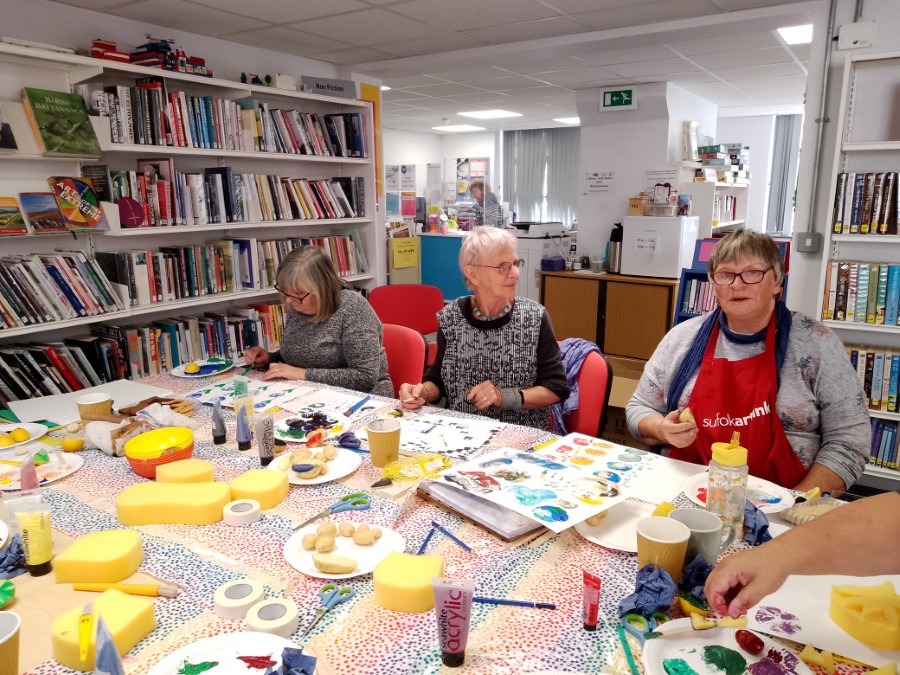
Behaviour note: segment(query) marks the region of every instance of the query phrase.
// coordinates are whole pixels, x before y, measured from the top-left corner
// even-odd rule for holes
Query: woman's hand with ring
[[[415,384],[403,383],[399,389],[398,396],[402,408],[406,410],[415,410],[420,408],[427,403],[428,392],[425,383]]]
[[[488,380],[481,383],[473,387],[469,392],[467,396],[467,400],[471,401],[477,411],[482,411],[494,406],[499,406],[501,399],[501,395],[499,389]]]

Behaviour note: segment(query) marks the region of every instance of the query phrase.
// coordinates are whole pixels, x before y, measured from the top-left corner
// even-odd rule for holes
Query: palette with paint
[[[82,467],[85,461],[79,454],[50,451],[48,455],[49,461],[36,466],[36,472],[39,484],[41,486],[57,481],[70,475]],[[0,465],[0,491],[17,491],[21,489],[20,474],[20,466],[12,464],[5,460]]]
[[[642,657],[645,675],[745,675],[812,675],[810,669],[793,653],[765,636],[755,633],[763,643],[762,653],[753,655],[741,649],[736,639],[737,628],[716,628],[699,631],[692,630],[690,619],[679,619],[668,622],[656,629],[664,635],[646,641]]]
[[[790,491],[772,482],[749,475],[747,487],[747,499],[754,503],[763,513],[778,513],[794,505],[795,497]],[[708,472],[703,472],[688,478],[683,485],[683,493],[696,504],[702,507],[706,507],[706,491],[708,483]]]
[[[269,667],[280,671],[281,663],[281,654],[285,648],[298,648],[295,644],[286,639],[276,635],[259,632],[239,632],[222,634],[202,639],[181,648],[167,656],[150,669],[149,675],[172,675],[190,672],[200,673],[212,669],[215,675],[243,675],[249,672],[263,672]],[[194,666],[189,671],[188,666]]]

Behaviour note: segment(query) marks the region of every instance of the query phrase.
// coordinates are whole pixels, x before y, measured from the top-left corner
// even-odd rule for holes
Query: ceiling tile
[[[258,20],[221,11],[182,0],[142,0],[135,3],[110,9],[108,13],[149,24],[217,37],[232,33],[265,27],[267,24]]]
[[[483,105],[505,105],[513,99],[510,95],[497,92],[482,92],[474,94],[450,95],[445,96],[446,99],[454,101],[454,103],[460,103],[469,104],[474,106]]]
[[[546,83],[565,86],[575,84],[595,82],[611,82],[623,79],[611,72],[600,68],[592,67],[594,68],[587,68],[548,72],[542,73],[536,73],[531,76],[536,79]]]
[[[582,23],[566,17],[556,17],[547,19],[471,29],[466,30],[465,34],[485,41],[491,44],[498,44],[571,35],[589,31],[592,29]]]
[[[485,64],[466,68],[453,68],[451,63],[447,63],[442,65],[428,66],[426,72],[434,78],[439,78],[444,81],[465,82],[509,75],[510,73],[504,69],[496,68],[486,63]]]
[[[572,56],[558,56],[541,59],[535,57],[531,54],[516,53],[509,55],[498,56],[491,59],[492,64],[515,73],[526,74],[590,67],[592,64]]]
[[[750,90],[763,89],[771,87],[793,87],[800,92],[805,89],[807,80],[806,76],[802,75],[795,75],[791,76],[756,79],[732,80],[731,84],[742,90]]]
[[[467,81],[466,85],[490,91],[506,91],[530,87],[539,86],[541,83],[532,78],[516,75],[511,76],[498,77]]]
[[[574,95],[572,91],[558,86],[544,85],[542,86],[532,87],[516,90],[512,93],[517,97],[528,97],[536,100],[547,99],[553,99],[557,101],[563,101],[567,102],[574,101]]]
[[[115,6],[124,4],[122,0],[56,0],[64,4],[75,6],[90,10],[103,11]]]
[[[777,5],[790,4],[797,2],[799,0],[715,0],[715,3],[727,12],[748,9],[752,9]]]
[[[454,0],[450,2],[443,0],[412,0],[414,1],[391,6],[391,10],[452,32],[510,24],[512,19],[520,22],[559,16],[557,12],[533,0]]]
[[[810,57],[811,49],[811,44],[802,44],[800,45],[792,45],[787,47],[797,58],[800,61],[808,61]]]
[[[454,83],[448,83],[444,84],[412,87],[406,89],[411,92],[431,96],[445,96],[461,94],[467,94],[478,93],[479,89],[464,84]]]
[[[718,69],[747,66],[765,65],[794,62],[791,55],[785,48],[778,47],[743,51],[731,51],[723,53],[698,55],[690,56],[691,60],[703,68]]]
[[[336,16],[320,18],[289,25],[289,27],[361,46],[369,46],[396,40],[400,41],[412,36],[421,36],[437,33],[437,29],[426,24],[394,13],[385,9],[373,9],[354,12],[351,16]]]
[[[280,52],[307,56],[328,49],[334,49],[340,47],[350,47],[351,45],[297,31],[279,26],[230,34],[224,37],[231,41],[273,50]]]
[[[711,69],[711,72],[722,79],[728,81],[744,79],[750,79],[770,77],[777,77],[803,74],[803,69],[795,63],[780,64],[726,69]]]
[[[361,47],[356,47],[349,49],[339,50],[324,52],[317,52],[312,55],[315,59],[341,65],[348,65],[363,62],[383,60],[391,56],[371,48]]]
[[[575,15],[578,19],[584,21],[594,28],[599,30],[656,23],[670,20],[690,18],[718,13],[714,6],[706,0],[657,0],[651,3],[644,3],[639,0],[633,0],[622,6],[603,10],[586,12]]]
[[[689,56],[700,54],[726,53],[751,49],[760,49],[772,47],[780,47],[782,43],[778,40],[773,31],[762,31],[750,33],[739,33],[732,35],[714,35],[700,39],[687,42],[678,42],[670,43],[669,46],[681,54]]]
[[[262,2],[248,2],[244,0],[192,0],[198,4],[278,24],[283,24],[364,9],[370,7],[359,0],[328,0],[328,2],[297,2],[297,0],[266,0]]]
[[[591,52],[579,52],[578,57],[594,65],[601,65],[618,64],[665,59],[672,59],[675,55],[664,46],[650,46],[622,49],[589,51]]]
[[[414,105],[409,105],[405,103],[382,102],[381,107],[382,111],[387,114],[397,111],[407,111],[412,110],[419,107]]]
[[[412,101],[428,99],[430,97],[417,93],[400,89],[394,89],[381,92],[383,101]]]
[[[638,76],[661,75],[667,75],[675,73],[685,73],[696,72],[700,69],[683,59],[675,58],[661,60],[618,64],[613,64],[605,66],[606,70],[623,77]]]
[[[460,33],[438,33],[423,37],[408,38],[375,45],[373,46],[378,49],[392,54],[398,57],[408,57],[426,54],[446,52],[485,46],[485,42]]]
[[[640,2],[653,2],[657,0],[548,0],[548,4],[558,10],[567,14],[577,14],[602,10],[636,4]]]
[[[430,85],[442,83],[441,81],[427,74],[404,77],[391,77],[383,78],[383,84],[387,85],[394,89],[402,89],[408,87]]]

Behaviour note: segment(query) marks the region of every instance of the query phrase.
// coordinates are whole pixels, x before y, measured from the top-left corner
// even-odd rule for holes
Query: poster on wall
[[[399,192],[401,188],[401,165],[385,165],[385,192]]]
[[[428,163],[426,167],[426,203],[429,205],[439,205],[441,197],[441,190],[442,172],[440,163]]]
[[[472,157],[470,158],[457,158],[456,165],[456,202],[471,201],[471,195],[469,192],[469,187],[472,181],[479,178],[489,185],[489,158],[485,157]]]
[[[416,215],[416,196],[415,192],[401,192],[401,214],[405,217],[410,217],[414,218]]]
[[[614,180],[614,171],[589,171],[584,173],[582,196],[593,196],[609,194]]]
[[[404,165],[400,165],[400,190],[403,192],[416,192],[416,167],[413,165]]]

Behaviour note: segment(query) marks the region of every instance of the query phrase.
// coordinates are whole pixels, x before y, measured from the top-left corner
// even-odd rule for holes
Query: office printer
[[[520,275],[517,292],[519,296],[539,300],[539,286],[541,266],[541,260],[546,257],[564,256],[568,253],[570,242],[570,233],[561,222],[518,222],[513,223],[518,241],[518,256],[524,260],[524,265]]]
[[[511,224],[516,228],[515,234],[519,239],[537,239],[551,237],[568,237],[569,234],[562,222],[516,222]]]

